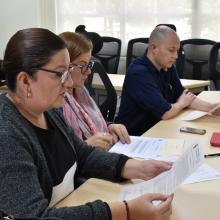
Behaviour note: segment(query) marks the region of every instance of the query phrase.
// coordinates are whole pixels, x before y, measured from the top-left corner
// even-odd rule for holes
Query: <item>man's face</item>
[[[174,33],[170,33],[166,34],[164,41],[161,43],[154,44],[154,57],[155,63],[158,69],[165,68],[169,68],[175,63],[177,58],[178,58],[178,51],[180,47],[180,42],[178,36]]]

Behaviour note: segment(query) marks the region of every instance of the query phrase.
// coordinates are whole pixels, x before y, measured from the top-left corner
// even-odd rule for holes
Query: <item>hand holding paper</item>
[[[129,215],[130,219],[147,220],[145,219],[154,220],[166,220],[170,219],[171,209],[171,203],[173,199],[173,195],[168,196],[159,194],[145,194],[133,200],[128,201],[128,204],[130,208],[129,212],[130,216]],[[160,200],[162,202],[156,206],[152,203],[156,200]]]
[[[122,177],[128,179],[137,179],[148,180],[153,178],[163,172],[168,170],[172,167],[172,163],[171,162],[167,162],[154,160],[143,160],[129,159],[126,163],[123,169],[122,173]]]
[[[201,165],[204,157],[203,156],[201,144],[198,141],[190,146],[189,147],[175,163],[174,163],[172,168],[166,172],[161,173],[161,174],[151,180],[142,182],[143,183],[136,184],[130,187],[128,187],[122,190],[120,194],[121,199],[132,199],[142,195],[148,192],[149,193],[161,193],[167,195],[169,195],[173,193],[178,185],[182,183],[187,177]]]

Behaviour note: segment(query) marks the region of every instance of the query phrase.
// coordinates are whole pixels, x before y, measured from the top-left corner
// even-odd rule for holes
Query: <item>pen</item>
[[[204,155],[205,158],[214,157],[220,156],[220,153],[213,153],[215,154],[210,154]]]

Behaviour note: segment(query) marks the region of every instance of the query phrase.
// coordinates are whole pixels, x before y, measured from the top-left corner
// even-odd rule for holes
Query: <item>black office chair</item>
[[[97,33],[95,32],[90,32],[86,31],[86,26],[84,25],[79,25],[75,28],[75,32],[78,33],[82,34],[91,41],[93,45],[92,55],[96,54],[102,49],[103,45],[102,37]]]
[[[211,78],[211,74],[209,68],[208,62],[211,49],[216,42],[211,40],[205,39],[188,39],[180,42],[181,46],[178,59],[177,60],[176,66],[181,78],[189,79],[206,80],[210,80]]]
[[[0,76],[0,86],[4,86],[5,84],[5,77],[2,73]],[[0,69],[2,64],[3,66],[3,60],[0,59]]]
[[[177,30],[175,25],[174,24],[170,24],[166,23],[168,24],[165,23],[161,24],[163,23],[156,25],[156,27],[161,26],[167,26],[174,30],[176,33]]]
[[[137,38],[129,40],[127,50],[126,68],[127,70],[129,65],[136,57],[143,56],[146,52],[147,46],[148,48],[149,38]]]
[[[97,53],[93,55],[100,60],[104,67],[107,73],[115,74],[119,71],[118,70],[119,63],[121,51],[121,40],[117,38],[105,36],[102,37],[103,45],[102,49]]]
[[[220,42],[217,43],[212,47],[209,58],[209,67],[211,74],[211,79],[213,80],[214,84],[216,90],[220,90]]]
[[[113,121],[115,116],[117,101],[117,94],[109,78],[105,69],[101,63],[97,62],[95,62],[90,74],[85,83],[85,85],[88,90],[98,106],[99,106],[101,112],[106,121]],[[92,83],[94,75],[95,74],[97,74],[100,78],[103,84],[104,89],[98,89],[93,87]]]

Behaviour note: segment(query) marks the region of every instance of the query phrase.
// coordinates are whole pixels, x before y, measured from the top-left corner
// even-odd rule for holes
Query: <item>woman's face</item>
[[[50,109],[53,108],[61,107],[64,103],[64,94],[68,87],[72,86],[72,82],[70,74],[69,75],[63,83],[61,83],[61,77],[54,73],[47,71],[42,70],[38,70],[34,78],[31,82],[31,96],[30,100],[32,108],[37,111],[41,112],[42,110],[45,111]],[[67,49],[63,49],[58,52],[52,57],[50,62],[46,65],[42,67],[43,69],[55,71],[60,72],[64,72],[65,70],[69,70],[69,62],[70,64],[69,54]]]
[[[80,87],[84,85],[85,81],[88,77],[88,76],[91,72],[90,68],[89,68],[86,66],[90,63],[91,55],[91,51],[85,53],[83,53],[74,60],[72,61],[71,62],[72,65],[73,63],[74,69],[71,74],[72,79],[73,83],[72,89],[73,88],[75,88]]]

